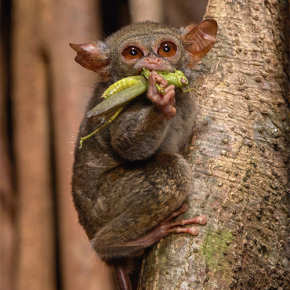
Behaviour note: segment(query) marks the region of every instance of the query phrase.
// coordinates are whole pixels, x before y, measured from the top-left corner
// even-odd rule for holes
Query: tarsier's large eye
[[[143,55],[142,51],[138,48],[133,46],[129,46],[131,47],[128,47],[124,50],[122,54],[124,58],[129,60],[140,59]]]
[[[177,47],[174,43],[170,42],[162,42],[159,47],[157,52],[159,56],[164,57],[171,57],[175,55],[177,51]]]

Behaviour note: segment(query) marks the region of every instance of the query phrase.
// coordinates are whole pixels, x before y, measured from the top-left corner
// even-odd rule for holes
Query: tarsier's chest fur
[[[103,42],[71,46],[78,52],[76,59],[81,65],[98,73],[102,81],[96,88],[86,111],[91,109],[100,101],[100,97],[109,84],[128,76],[138,75],[143,66],[150,69],[148,92],[132,101],[113,122],[84,143],[82,149],[78,148],[80,138],[93,132],[97,125],[94,119],[84,116],[76,145],[72,185],[74,202],[79,215],[79,219],[87,234],[95,251],[107,264],[115,266],[116,272],[121,289],[130,289],[130,282],[117,273],[130,271],[128,261],[163,236],[178,231],[169,227],[166,234],[159,232],[159,225],[166,217],[168,222],[173,216],[168,218],[172,213],[180,208],[177,215],[187,210],[183,204],[191,189],[191,174],[189,166],[180,153],[190,138],[196,117],[195,100],[191,94],[167,85],[165,80],[153,71],[159,70],[172,72],[176,69],[184,71],[189,81],[189,87],[193,87],[193,81],[190,74],[194,64],[208,52],[215,42],[217,27],[215,20],[206,20],[197,26],[191,25],[181,30],[152,22],[139,23],[122,29]],[[155,86],[158,82],[166,90],[164,95],[158,94]],[[206,219],[200,218],[187,223],[204,223]],[[181,231],[193,234],[197,232],[188,228]]]

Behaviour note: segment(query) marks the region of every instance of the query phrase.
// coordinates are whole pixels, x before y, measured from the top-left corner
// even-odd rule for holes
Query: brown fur
[[[177,114],[172,118],[168,118],[145,94],[132,101],[113,123],[107,126],[93,137],[85,141],[82,149],[78,149],[80,138],[89,134],[95,130],[97,125],[92,118],[84,117],[80,129],[76,144],[72,183],[74,203],[79,214],[79,219],[87,234],[97,254],[108,264],[114,264],[123,263],[129,272],[130,270],[124,260],[140,253],[141,247],[123,247],[124,243],[138,239],[146,234],[182,205],[191,190],[191,173],[188,164],[179,153],[187,143],[192,132],[196,115],[194,98],[188,93],[184,93],[176,89],[174,106]],[[178,52],[174,58],[162,58],[162,70],[174,71],[174,69],[182,70],[186,75],[189,81],[189,87],[193,87],[190,64],[194,58],[199,59],[207,53],[214,43],[214,38],[216,33],[216,23],[212,19],[202,25],[214,30],[210,43],[204,38],[204,48],[198,49],[194,44],[194,39],[193,26],[182,30],[164,25],[151,22],[138,23],[121,29],[103,42],[81,45],[76,48],[72,46],[81,56],[77,60],[80,64],[101,74],[106,70],[109,76],[98,84],[86,110],[88,111],[101,101],[100,97],[108,86],[119,79],[139,73],[143,59],[130,63],[123,60],[121,56],[122,51],[129,45],[142,47],[152,59],[156,59],[156,45],[162,41],[170,39],[178,45]]]

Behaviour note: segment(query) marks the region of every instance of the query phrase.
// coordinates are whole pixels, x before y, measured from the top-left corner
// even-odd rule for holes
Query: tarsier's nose
[[[145,60],[145,64],[152,65],[160,65],[161,63],[161,59],[157,57],[149,56],[151,57],[146,57]]]

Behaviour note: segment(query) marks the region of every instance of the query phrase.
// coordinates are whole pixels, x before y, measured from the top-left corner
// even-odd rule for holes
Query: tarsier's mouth
[[[175,77],[179,78],[179,82],[184,86],[188,85],[188,81],[184,74],[180,71],[174,70],[174,72],[172,72],[172,73],[176,74],[177,72],[177,76]],[[143,67],[141,72],[140,74],[144,76],[147,80],[149,76],[149,73],[153,71],[152,69],[149,69],[145,67],[147,66]],[[161,73],[162,75],[162,71],[158,70],[156,70],[157,73]],[[166,73],[171,73],[170,71],[163,71],[163,73],[166,72],[164,73],[168,72]]]
[[[137,73],[135,74],[137,75],[141,74],[142,70],[143,72],[143,68],[144,68],[148,70],[150,71],[148,72],[157,71],[161,71],[174,72],[174,69],[170,69],[170,70],[164,68],[164,70],[161,66],[161,68],[159,67],[154,67],[154,68],[151,66],[145,66],[147,65],[143,66],[142,68],[138,69]]]
[[[144,68],[147,68],[151,73],[151,71],[155,71],[160,70],[158,71],[162,70],[162,67],[159,65],[151,64],[147,64],[149,65],[144,65]]]

